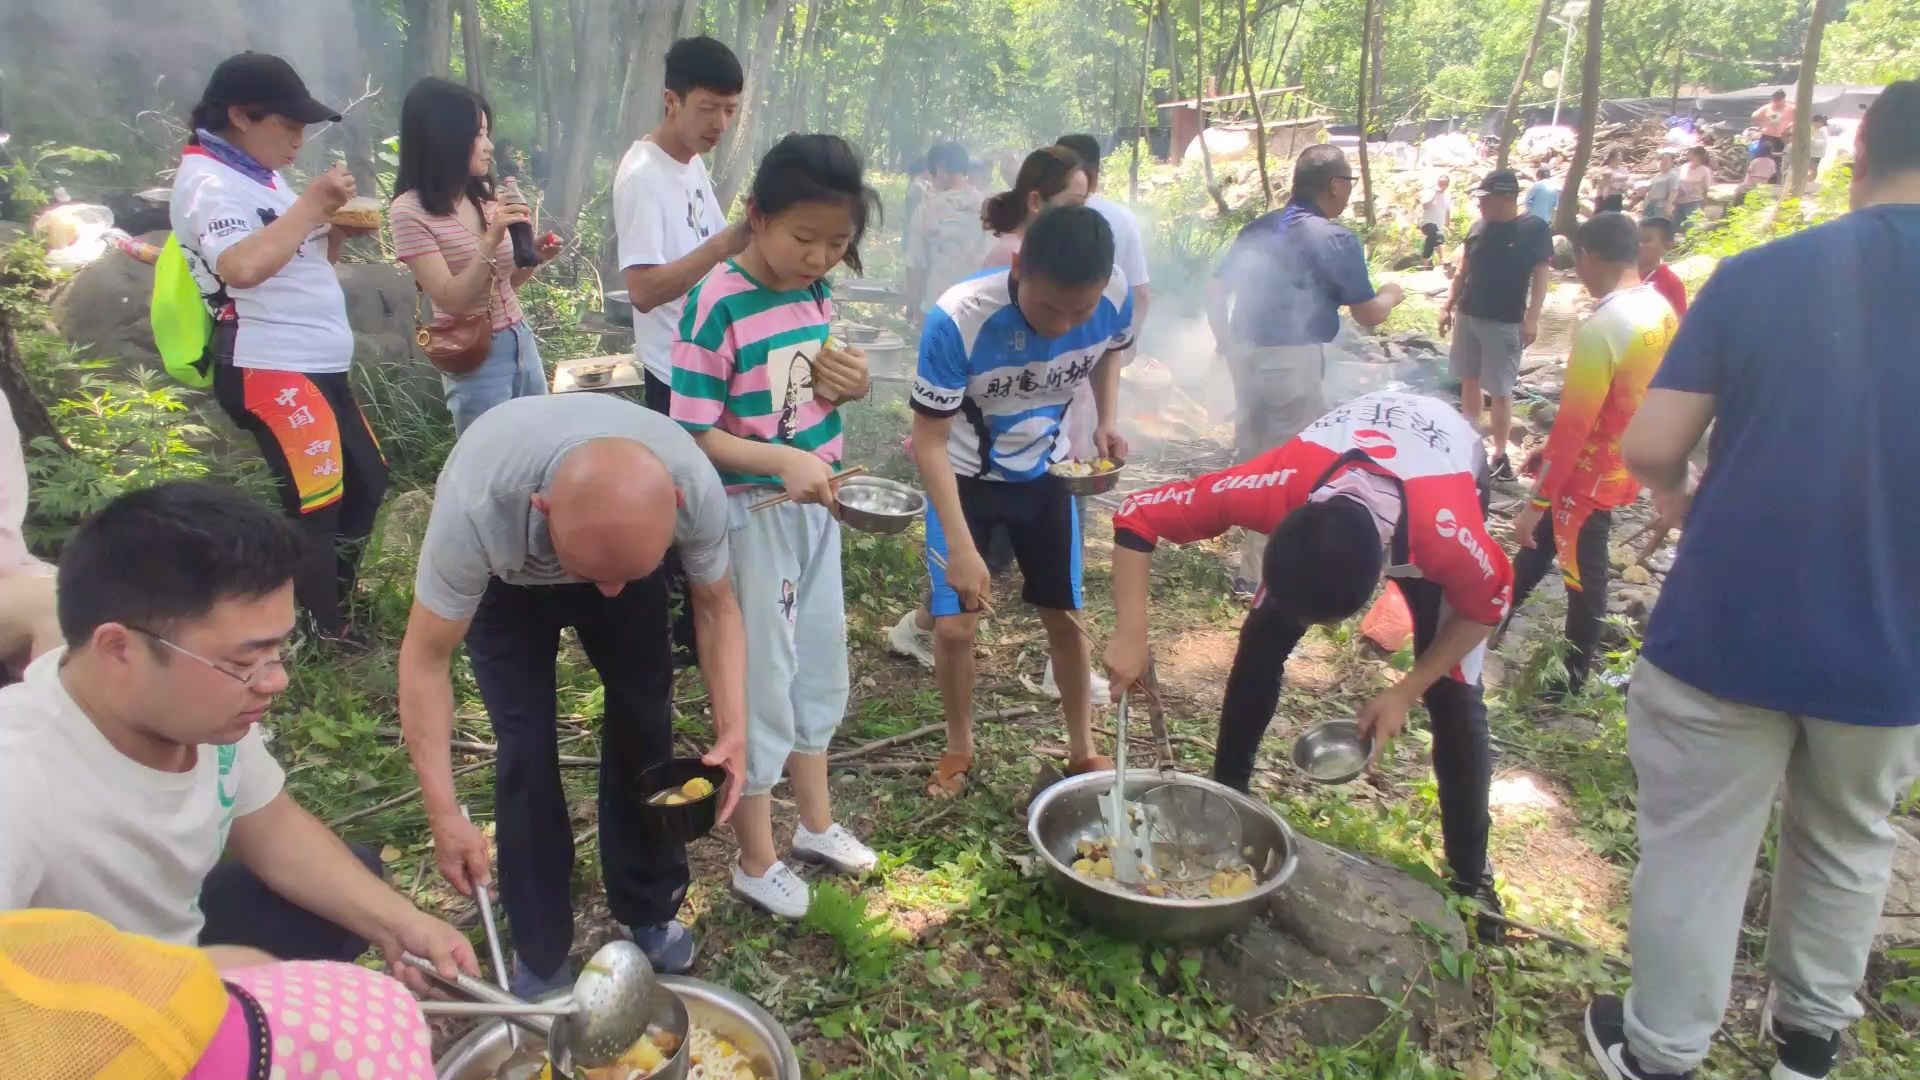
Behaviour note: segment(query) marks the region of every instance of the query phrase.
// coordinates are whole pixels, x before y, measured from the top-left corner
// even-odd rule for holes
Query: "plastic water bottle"
[[[510,225],[508,230],[512,245],[515,266],[523,268],[539,266],[540,261],[534,241],[531,222],[521,222]],[[501,195],[502,204],[527,206],[528,201],[518,188],[516,177],[509,176],[504,179]]]

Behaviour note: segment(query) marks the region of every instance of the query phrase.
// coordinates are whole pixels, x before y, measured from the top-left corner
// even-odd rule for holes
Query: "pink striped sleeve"
[[[669,408],[669,417],[691,430],[705,430],[721,420],[726,410],[727,391],[725,387],[732,370],[732,359],[682,339],[673,345],[671,356],[675,371],[683,370],[719,380],[723,388],[718,398],[683,393],[682,379],[674,378]]]
[[[394,241],[396,258],[404,261],[438,251],[439,247],[417,201],[403,196],[394,201],[389,210],[389,225]]]
[[[698,292],[697,305],[692,325],[696,328],[704,326],[714,307],[724,298],[755,289],[753,283],[742,274],[732,272],[724,262],[703,280]]]

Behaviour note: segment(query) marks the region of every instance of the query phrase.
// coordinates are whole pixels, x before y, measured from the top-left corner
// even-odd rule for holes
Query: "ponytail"
[[[1028,218],[1029,194],[1039,194],[1042,204],[1063,192],[1076,172],[1091,177],[1081,159],[1069,148],[1056,145],[1033,151],[1023,161],[1012,189],[991,197],[983,204],[981,216],[983,227],[997,236],[1020,230]]]

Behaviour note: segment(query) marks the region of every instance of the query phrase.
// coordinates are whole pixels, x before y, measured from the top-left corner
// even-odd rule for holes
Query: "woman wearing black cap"
[[[356,194],[354,180],[337,164],[296,194],[277,170],[294,162],[309,124],[340,120],[337,111],[315,100],[289,64],[278,56],[249,52],[230,57],[217,67],[191,117],[192,133],[173,184],[170,224],[214,320],[209,346],[215,397],[232,420],[255,437],[274,476],[283,505],[314,541],[295,581],[297,596],[325,637],[338,640],[346,634],[345,601],[351,590],[359,543],[369,534],[387,483],[387,464],[351,390],[348,373],[354,346],[342,289],[332,267],[346,234],[328,219]]]

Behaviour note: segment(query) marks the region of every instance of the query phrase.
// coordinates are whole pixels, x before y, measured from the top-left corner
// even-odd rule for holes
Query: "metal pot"
[[[1238,815],[1247,862],[1257,870],[1258,883],[1248,892],[1228,899],[1155,898],[1101,885],[1072,873],[1076,841],[1104,839],[1105,829],[1100,800],[1109,793],[1115,774],[1104,770],[1066,779],[1047,788],[1028,808],[1028,834],[1056,890],[1082,918],[1105,931],[1124,938],[1172,943],[1209,941],[1245,928],[1298,867],[1297,847],[1290,828],[1271,807],[1240,792],[1206,779],[1179,774],[1178,783],[1199,785],[1229,801]],[[1143,768],[1126,773],[1126,793],[1131,800],[1168,781],[1168,775]]]
[[[687,977],[660,975],[657,982],[675,993],[682,1000],[693,1026],[706,1028],[736,1046],[749,1059],[757,1075],[768,1080],[801,1080],[798,1056],[780,1024],[753,1000],[717,984]],[[448,1048],[435,1064],[438,1080],[490,1080],[512,1051],[505,1022],[493,1021],[479,1026]],[[538,1045],[538,1039],[525,1038],[527,1044]]]

